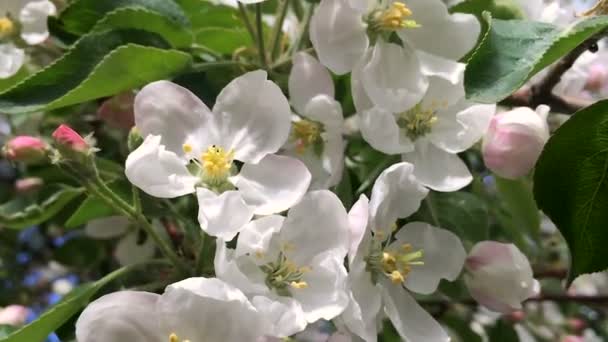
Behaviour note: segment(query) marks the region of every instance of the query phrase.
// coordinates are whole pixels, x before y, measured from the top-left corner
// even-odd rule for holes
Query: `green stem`
[[[268,64],[265,47],[264,38],[263,24],[262,19],[262,7],[261,3],[255,3],[256,22],[257,42],[258,46],[260,62],[264,69],[268,69]]]
[[[192,65],[191,70],[193,72],[198,72],[205,71],[216,68],[229,67],[249,67],[252,65],[238,61],[234,61],[230,60],[231,61],[223,61],[211,62],[196,64]]]
[[[272,48],[270,57],[273,62],[276,59],[279,53],[282,34],[282,28],[289,6],[289,0],[280,0],[279,4],[277,8],[276,17],[277,18],[273,29]]]
[[[246,8],[241,2],[237,1],[240,16],[247,30],[248,31],[253,43],[256,43],[257,39],[257,37],[249,16],[248,12]]]
[[[191,49],[195,50],[199,50],[204,53],[206,53],[212,56],[216,59],[220,59],[221,58],[221,54],[203,45],[197,44],[192,44],[191,47]]]
[[[303,18],[301,22],[300,30],[292,46],[291,53],[293,55],[300,50],[303,43],[308,35],[309,28],[313,12],[313,6],[307,6],[305,10]]]
[[[203,232],[201,235],[200,248],[199,252],[197,256],[196,264],[196,268],[197,276],[202,275],[206,266],[207,260],[208,250],[210,247],[210,243],[211,239],[208,235]]]

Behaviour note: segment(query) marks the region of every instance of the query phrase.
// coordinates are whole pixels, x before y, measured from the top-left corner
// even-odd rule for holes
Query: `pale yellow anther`
[[[394,284],[400,284],[404,282],[405,280],[405,278],[401,272],[397,270],[396,270],[392,272],[391,272],[389,276],[391,280]]]
[[[257,251],[255,251],[255,257],[259,259],[262,259],[265,255],[265,253],[263,251],[259,250]]]
[[[316,122],[309,120],[302,119],[292,124],[291,139],[295,144],[297,153],[302,154],[311,146],[321,141],[321,134],[323,131],[322,125]]]
[[[403,251],[407,253],[407,252],[411,252],[412,248],[412,245],[408,243],[406,243],[401,246]]]
[[[171,333],[169,337],[169,342],[179,342],[179,338],[178,337],[175,333]]]
[[[294,281],[290,283],[290,286],[295,289],[304,289],[308,287],[308,284],[304,281]]]
[[[299,272],[304,274],[305,273],[311,272],[312,270],[313,269],[309,266],[302,266],[304,267],[300,267]]]
[[[183,144],[182,148],[184,153],[190,153],[194,150],[193,149],[192,145],[185,143],[187,144]]]
[[[382,30],[392,31],[401,29],[406,28],[414,28],[420,26],[413,20],[405,19],[412,15],[412,11],[403,3],[399,2],[393,2],[390,7],[380,13],[379,17],[377,17],[377,26]]]
[[[226,151],[223,148],[212,145],[201,155],[200,160],[202,163],[202,167],[205,174],[205,177],[216,180],[224,180],[229,176],[233,161],[234,155],[234,150]]]
[[[13,22],[10,18],[6,17],[1,17],[0,20],[0,38],[4,38],[9,36],[13,34],[15,29],[15,26]]]

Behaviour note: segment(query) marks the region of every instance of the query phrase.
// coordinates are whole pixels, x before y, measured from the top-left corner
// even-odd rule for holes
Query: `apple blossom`
[[[521,302],[539,293],[539,283],[534,279],[531,267],[528,260],[515,245],[489,241],[484,241],[476,244],[470,252],[465,263],[466,272],[465,277],[465,282],[472,297],[481,304],[494,311],[505,313],[521,309]]]
[[[247,299],[241,291],[215,278],[190,278],[168,286],[162,295],[147,292],[129,291],[120,291],[106,295],[92,302],[83,312],[76,323],[76,337],[79,342],[135,341],[158,342],[186,342],[190,341],[227,342],[253,341],[264,334],[262,317]]]
[[[442,278],[452,281],[458,277],[462,268],[466,254],[461,242],[453,233],[421,222],[412,222],[405,225],[392,238],[392,232],[396,230],[395,222],[399,218],[405,218],[417,211],[423,198],[427,195],[428,190],[417,181],[413,174],[413,166],[405,161],[387,168],[378,178],[372,190],[371,201],[363,195],[349,213],[351,225],[351,243],[349,255],[349,281],[351,289],[351,299],[348,307],[337,321],[365,341],[377,341],[377,321],[383,314],[387,315],[402,339],[409,341],[449,341],[449,337],[439,324],[416,301],[407,290],[423,294],[431,294],[436,290]]]
[[[120,238],[114,251],[114,256],[120,265],[128,265],[138,263],[153,258],[156,252],[156,245],[152,239],[141,234],[131,226],[130,222],[126,217],[120,216],[111,216],[90,220],[85,226],[85,233],[89,236],[96,239],[107,239]],[[162,229],[156,229],[159,233],[163,231]]]
[[[404,160],[414,164],[414,174],[418,181],[431,189],[439,191],[457,191],[472,182],[472,176],[466,166],[456,154],[468,149],[484,135],[497,106],[470,103],[466,100],[463,81],[465,65],[427,54],[422,62],[422,72],[428,78],[429,84],[423,99],[413,107],[404,111],[396,112],[367,101],[367,105],[358,112],[362,136],[373,148],[388,154],[402,154]],[[360,79],[358,73],[353,72],[353,87],[359,88],[364,81]],[[353,94],[364,92],[354,89]],[[391,43],[383,43],[379,45],[396,45]]]
[[[501,177],[515,179],[524,176],[530,172],[540,155],[545,144],[549,138],[549,129],[546,119],[549,109],[546,105],[538,106],[536,111],[526,107],[520,107],[506,112],[500,113],[493,117],[488,130],[483,140],[483,156],[486,166]]]
[[[306,194],[299,203],[290,209],[286,217],[273,215],[254,220],[245,227],[239,236],[235,249],[229,249],[223,240],[218,239],[215,262],[215,268],[217,277],[239,288],[249,297],[256,308],[263,313],[272,327],[267,335],[279,337],[287,337],[303,330],[307,324],[322,319],[329,320],[339,315],[348,305],[347,283],[347,274],[344,264],[349,242],[347,213],[337,196],[326,190],[318,190]]]
[[[11,41],[17,36],[29,45],[33,45],[40,44],[48,38],[49,34],[47,26],[47,17],[56,14],[56,7],[50,0],[3,0],[0,4],[0,78],[7,78],[14,75],[20,68],[24,62],[25,58],[24,50],[17,46]]]
[[[16,136],[8,141],[3,148],[3,153],[6,158],[12,161],[28,163],[36,163],[44,160],[48,152],[48,144],[38,137],[26,136]]]
[[[129,155],[126,161],[126,175],[131,182],[150,195],[163,198],[172,198],[196,192],[199,204],[199,221],[201,228],[209,234],[229,240],[255,215],[266,215],[281,212],[298,202],[310,184],[311,175],[304,164],[295,158],[273,155],[288,139],[291,115],[289,104],[277,85],[266,79],[266,72],[259,70],[244,74],[231,82],[220,92],[212,111],[190,91],[168,81],[160,81],[149,84],[137,94],[134,107],[136,127],[145,139],[143,143]],[[243,162],[239,170],[235,161]]]
[[[304,52],[300,52],[294,56],[293,66],[289,78],[289,92],[292,105],[298,114],[292,124],[290,138],[284,149],[284,154],[293,156],[303,161],[312,174],[311,189],[326,189],[338,184],[342,175],[344,163],[344,143],[342,135],[344,121],[341,106],[334,98],[334,85],[330,74],[315,58]]]

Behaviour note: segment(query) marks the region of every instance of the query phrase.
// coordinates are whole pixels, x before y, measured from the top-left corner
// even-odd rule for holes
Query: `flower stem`
[[[256,25],[257,39],[260,62],[264,69],[268,69],[268,63],[265,49],[264,38],[263,26],[262,19],[262,8],[260,3],[256,3],[255,5],[256,21]]]
[[[212,69],[216,68],[229,67],[250,67],[251,65],[239,61],[225,60],[227,61],[222,61],[202,63],[192,65],[191,71],[196,72],[206,71]]]
[[[248,12],[246,8],[242,3],[237,1],[240,16],[247,30],[248,31],[253,43],[257,42],[257,37],[249,16]]]
[[[294,42],[291,49],[291,54],[293,55],[300,50],[303,43],[308,36],[308,32],[313,12],[313,6],[309,6],[305,8],[304,16],[301,21],[301,26],[295,41]]]
[[[276,21],[273,30],[272,48],[270,57],[273,62],[279,54],[281,38],[282,36],[282,29],[284,21],[286,17],[287,11],[289,7],[289,0],[280,0],[277,8],[276,15]]]

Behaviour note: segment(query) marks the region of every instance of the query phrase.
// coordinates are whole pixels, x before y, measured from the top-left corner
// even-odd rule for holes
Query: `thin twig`
[[[286,17],[289,6],[289,0],[280,0],[277,8],[276,19],[273,30],[272,43],[270,54],[271,61],[274,61],[277,57],[279,55],[282,35],[282,29],[284,21]]]
[[[257,39],[259,54],[260,62],[264,69],[268,69],[268,62],[265,49],[264,36],[262,17],[262,7],[261,3],[255,3],[256,23]]]
[[[256,43],[257,39],[257,36],[250,19],[249,14],[245,6],[239,1],[237,1],[240,16],[251,38],[253,43]]]

